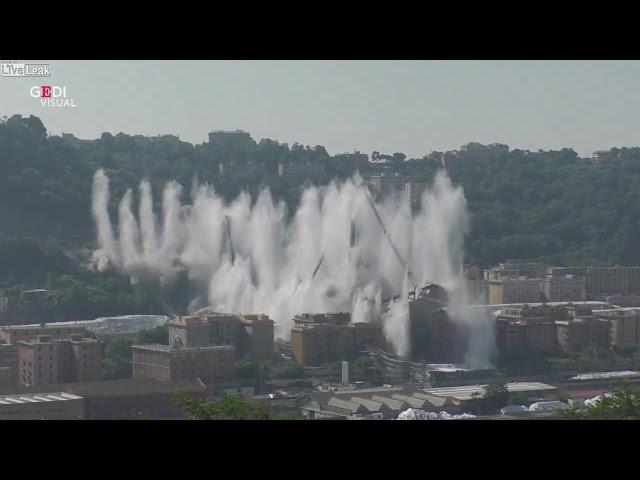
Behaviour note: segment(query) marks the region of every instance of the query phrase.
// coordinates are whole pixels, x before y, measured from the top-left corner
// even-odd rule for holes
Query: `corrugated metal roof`
[[[400,399],[395,398],[391,398],[375,395],[371,399],[384,404],[393,410],[401,410],[405,408],[405,402]]]
[[[444,387],[440,388],[426,389],[424,391],[425,393],[442,397],[450,397],[459,400],[469,400],[473,398],[475,393],[481,395],[483,394],[485,385],[470,385],[468,386]],[[547,391],[556,390],[556,387],[546,384],[538,382],[514,382],[506,384],[507,390],[511,393],[517,392],[538,391]]]
[[[336,408],[348,411],[352,413],[362,413],[367,409],[363,405],[334,397],[332,397],[329,401],[327,405],[330,407]]]
[[[27,394],[21,394],[0,396],[0,405],[22,404],[31,403],[40,403],[56,401],[64,401],[82,399],[83,397],[62,392],[56,394],[49,393]]]
[[[353,403],[362,404],[368,411],[372,413],[377,412],[390,409],[385,405],[383,403],[359,397],[352,397],[350,401]]]
[[[395,394],[391,396],[395,399],[401,400],[412,407],[412,408],[416,408],[420,409],[425,407],[425,403],[428,406],[433,406],[428,400],[411,396],[405,395]]]
[[[432,395],[432,394],[416,392],[412,395],[417,398],[422,399],[428,402],[431,406],[435,407],[439,407],[455,405],[459,404],[459,401],[455,399],[440,395]]]

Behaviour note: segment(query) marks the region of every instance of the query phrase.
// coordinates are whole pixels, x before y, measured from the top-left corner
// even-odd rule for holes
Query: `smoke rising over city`
[[[284,202],[275,202],[268,189],[262,190],[255,201],[245,192],[228,204],[208,185],[193,185],[191,206],[181,204],[182,187],[173,181],[165,185],[161,212],[154,212],[151,188],[147,181],[141,181],[137,194],[129,189],[120,201],[116,220],[109,217],[109,178],[100,170],[94,175],[92,209],[97,231],[97,249],[93,255],[93,266],[99,270],[113,268],[128,275],[133,283],[150,279],[168,285],[183,271],[201,293],[190,304],[191,312],[206,307],[228,313],[265,313],[275,320],[277,335],[288,339],[294,316],[299,313],[352,312],[352,321],[372,322],[382,319],[386,336],[398,355],[407,355],[409,314],[407,294],[412,288],[408,280],[409,273],[419,287],[431,282],[441,285],[450,293],[449,311],[455,320],[471,323],[472,336],[469,359],[480,366],[488,362],[490,335],[483,335],[487,323],[473,316],[465,306],[472,303],[463,277],[463,243],[467,225],[466,201],[462,189],[453,187],[447,175],[441,171],[423,195],[420,210],[412,212],[407,199],[390,197],[377,201],[374,208],[363,180],[357,175],[343,182],[334,182],[325,187],[308,186],[302,194],[299,208],[289,217]],[[400,258],[394,253],[393,245],[397,248]]]

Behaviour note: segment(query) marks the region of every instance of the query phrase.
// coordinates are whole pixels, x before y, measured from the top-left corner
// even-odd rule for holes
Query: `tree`
[[[218,399],[209,401],[209,400],[196,399],[183,395],[178,395],[174,400],[174,404],[184,410],[186,418],[190,420],[269,420],[271,417],[267,408],[263,403],[254,404],[249,402],[240,395],[225,395]]]
[[[503,382],[499,383],[495,383],[486,385],[483,389],[484,390],[483,399],[493,404],[498,408],[503,407],[507,402],[509,394],[506,383]]]
[[[156,327],[142,330],[137,333],[136,343],[141,344],[169,344],[168,327],[167,323]]]
[[[257,364],[254,359],[250,357],[246,357],[236,364],[236,376],[241,379],[257,379],[259,375],[260,371],[260,365]]]
[[[509,394],[506,383],[502,382],[489,384],[484,386],[482,394],[478,392],[471,395],[475,397],[470,404],[471,408],[478,413],[483,414],[492,413],[505,406],[508,402]]]
[[[105,345],[104,349],[103,370],[103,377],[106,379],[119,379],[131,377],[131,348],[133,341],[130,336],[118,335],[113,335],[103,339]]]
[[[575,408],[561,412],[560,417],[564,419],[573,420],[640,420],[640,390],[624,388],[614,391],[610,396],[606,396],[586,407],[582,409]]]

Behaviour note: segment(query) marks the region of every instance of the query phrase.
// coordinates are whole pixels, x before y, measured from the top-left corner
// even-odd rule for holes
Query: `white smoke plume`
[[[110,266],[129,275],[134,282],[147,277],[169,282],[181,271],[186,271],[191,281],[198,286],[208,305],[219,311],[235,313],[266,313],[276,321],[278,337],[288,338],[295,314],[351,311],[353,321],[388,320],[385,332],[399,354],[407,353],[408,343],[407,269],[397,260],[369,203],[364,183],[359,176],[340,183],[334,182],[325,187],[308,186],[302,194],[299,207],[288,222],[285,203],[274,202],[268,190],[262,190],[254,204],[246,192],[228,204],[208,185],[193,185],[193,205],[181,205],[181,187],[173,181],[165,186],[162,202],[162,216],[158,221],[153,211],[152,193],[148,181],[141,182],[138,194],[138,221],[133,212],[133,192],[127,191],[119,204],[117,240],[108,214],[109,186],[107,175],[101,170],[94,175],[92,212],[96,223],[98,248],[93,255],[94,264],[100,271]],[[462,190],[453,187],[445,172],[436,175],[433,186],[423,194],[421,209],[412,215],[408,200],[387,198],[375,205],[393,242],[411,270],[419,287],[431,281],[440,284],[450,292],[452,313],[457,317],[465,317],[463,306],[469,302],[463,274],[463,240],[467,224],[466,203]],[[383,314],[383,299],[399,295],[399,299]],[[202,300],[193,299],[192,308],[202,306]]]

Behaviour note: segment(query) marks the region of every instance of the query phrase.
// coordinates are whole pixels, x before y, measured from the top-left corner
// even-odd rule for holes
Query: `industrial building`
[[[1,389],[0,400],[8,398],[21,400],[24,412],[20,414],[7,414],[9,418],[32,419],[69,419],[104,420],[165,419],[177,419],[184,418],[184,411],[174,403],[177,394],[203,399],[206,397],[206,387],[199,378],[191,380],[162,382],[152,379],[127,379],[48,385],[37,387],[15,387]],[[39,407],[33,400],[47,403]],[[6,407],[0,401],[0,412]],[[16,401],[7,400],[13,404],[21,405]],[[7,417],[0,416],[0,420]],[[75,401],[67,403],[70,399]]]
[[[232,345],[217,345],[199,346],[188,348],[156,344],[150,345],[132,345],[132,357],[133,379],[153,379],[161,381],[173,381],[188,380],[199,378],[206,382],[234,379],[235,373],[236,347]]]
[[[450,413],[458,412],[461,402],[450,397],[439,395],[433,395],[422,390],[409,387],[380,387],[376,388],[336,390],[328,392],[315,392],[309,395],[308,403],[301,407],[301,412],[309,419],[395,419],[399,413],[409,408],[418,408],[422,410],[434,412],[446,411]]]
[[[445,387],[425,389],[424,392],[434,396],[451,398],[459,402],[464,402],[475,399],[484,393],[484,389],[488,385],[468,385],[464,386]],[[556,394],[558,387],[538,382],[513,382],[505,384],[509,394],[523,393],[533,395],[547,396]]]
[[[183,411],[172,403],[178,393],[194,398],[204,399],[206,395],[206,387],[199,378],[189,380],[163,382],[151,379],[131,379],[93,382],[66,385],[65,391],[83,398],[85,406],[85,417],[89,420],[123,420],[147,418],[159,420],[184,418]]]
[[[85,419],[84,400],[82,397],[72,394],[64,392],[57,392],[53,393],[16,394],[6,395],[0,395],[0,421],[5,420],[68,420],[75,419],[80,420]]]

